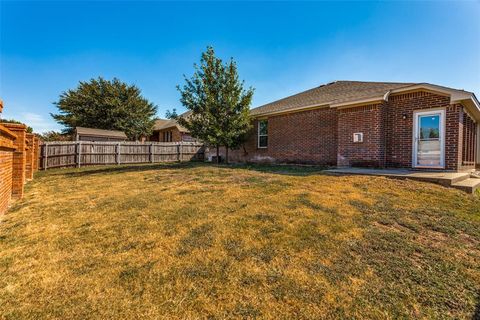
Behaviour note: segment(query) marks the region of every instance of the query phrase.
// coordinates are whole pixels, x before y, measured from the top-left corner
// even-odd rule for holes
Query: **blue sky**
[[[219,56],[226,59],[233,56],[239,65],[240,77],[256,89],[252,107],[257,106],[335,80],[351,80],[429,82],[468,90],[480,95],[480,2],[188,2],[10,2],[0,1],[0,96],[5,105],[3,118],[14,118],[29,124],[38,132],[60,128],[48,114],[57,111],[53,103],[62,91],[76,87],[79,81],[101,76],[108,78],[116,77],[141,88],[144,96],[158,106],[158,115],[163,117],[168,109],[183,111],[175,86],[183,82],[183,74],[192,75],[193,65],[207,45],[213,45]]]

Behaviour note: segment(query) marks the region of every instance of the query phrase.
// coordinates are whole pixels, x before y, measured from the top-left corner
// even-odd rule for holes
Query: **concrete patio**
[[[384,169],[362,168],[357,168],[350,167],[346,168],[339,168],[327,170],[325,171],[333,174],[352,175],[364,175],[383,176],[400,179],[409,179],[434,183],[449,187],[456,188],[469,193],[473,193],[478,189],[480,189],[480,179],[472,177],[470,172],[445,172],[421,171],[402,169]]]

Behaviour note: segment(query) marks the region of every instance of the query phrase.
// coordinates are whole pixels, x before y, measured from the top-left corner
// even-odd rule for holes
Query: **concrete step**
[[[468,173],[457,173],[453,175],[452,175],[451,179],[448,180],[450,181],[443,184],[447,186],[452,186],[457,183],[459,183],[466,180],[471,178],[470,174]]]
[[[480,179],[476,178],[469,178],[464,180],[456,182],[451,185],[453,187],[469,193],[475,193],[476,190],[480,190]]]

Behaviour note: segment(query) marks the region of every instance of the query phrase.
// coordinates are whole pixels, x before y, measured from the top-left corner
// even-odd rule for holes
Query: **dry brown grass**
[[[217,167],[201,164],[185,164],[51,171],[41,174],[28,185],[25,199],[16,203],[0,222],[0,315],[6,319],[44,318],[71,319],[226,319],[235,318],[254,319],[322,319],[473,318],[479,312],[480,274],[480,199],[456,191],[425,183],[356,176],[327,176],[313,169],[281,167]]]

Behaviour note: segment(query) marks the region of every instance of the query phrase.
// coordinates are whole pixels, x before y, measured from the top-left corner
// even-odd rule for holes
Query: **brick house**
[[[398,83],[376,82],[335,81],[250,110],[254,120],[254,130],[243,148],[231,152],[230,161],[299,163],[344,166],[391,167],[456,171],[466,171],[474,169],[480,163],[480,104],[473,93],[426,83]]]
[[[151,136],[147,138],[147,141],[162,142],[179,142],[183,141],[188,142],[197,141],[189,133],[188,129],[178,124],[178,122],[174,120],[164,119],[156,119],[153,132]],[[188,116],[188,112],[181,115],[182,116]]]

